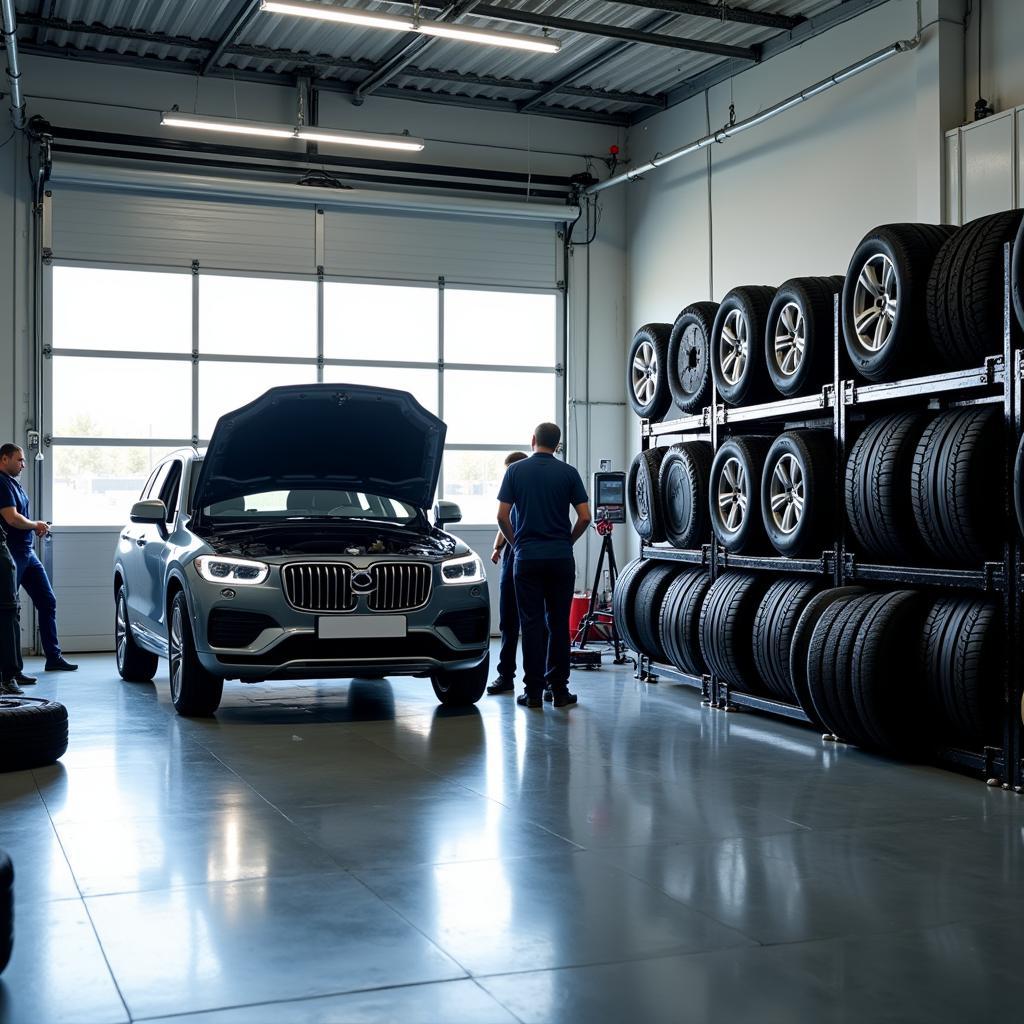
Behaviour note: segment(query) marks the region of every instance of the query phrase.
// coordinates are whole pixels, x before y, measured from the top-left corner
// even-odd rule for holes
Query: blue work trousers
[[[569,620],[575,583],[575,564],[573,558],[552,560],[515,558],[514,576],[522,639],[524,686],[528,696],[540,697],[546,685],[557,694],[568,687],[570,668]]]
[[[501,643],[498,666],[498,677],[510,683],[514,680],[516,669],[516,653],[519,639],[520,627],[514,576],[515,556],[511,545],[506,544],[502,551],[499,582],[499,626]]]
[[[12,552],[17,568],[17,584],[25,590],[35,607],[38,617],[40,636],[46,659],[50,661],[61,657],[61,650],[57,636],[56,613],[56,599],[45,569],[33,551],[25,552]]]

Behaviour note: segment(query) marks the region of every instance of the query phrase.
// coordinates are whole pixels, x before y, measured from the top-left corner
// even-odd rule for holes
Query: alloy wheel
[[[801,520],[803,513],[805,498],[804,480],[800,464],[792,454],[786,453],[779,458],[773,469],[770,487],[770,510],[774,526],[782,533],[788,535],[795,531]]]
[[[797,303],[791,302],[782,307],[776,327],[774,341],[774,356],[776,367],[783,376],[791,377],[798,371],[803,359],[806,343],[806,322],[803,312]]]
[[[874,353],[885,347],[892,332],[898,307],[899,287],[895,267],[891,259],[883,253],[877,253],[864,264],[858,277],[853,296],[853,320],[859,343],[868,351]]]
[[[176,602],[173,608],[171,622],[169,650],[170,659],[170,685],[172,701],[177,702],[180,696],[181,690],[183,666],[183,625],[180,607]]]
[[[639,346],[634,356],[631,376],[633,392],[637,402],[643,405],[648,405],[654,398],[656,393],[659,369],[657,355],[653,343],[644,341]]]
[[[724,464],[719,478],[717,500],[723,528],[728,532],[735,533],[742,525],[746,515],[748,499],[746,493],[746,472],[737,458],[728,458]]]
[[[721,339],[720,365],[723,378],[730,385],[736,385],[741,378],[745,369],[748,356],[748,325],[745,317],[740,310],[732,310],[727,315],[723,325]]]
[[[119,673],[124,670],[128,634],[126,601],[122,590],[118,594],[115,617],[115,634],[116,662]]]

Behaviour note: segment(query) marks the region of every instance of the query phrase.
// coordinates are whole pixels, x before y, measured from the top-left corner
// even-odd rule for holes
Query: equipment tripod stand
[[[628,660],[623,653],[624,647],[617,630],[613,613],[598,610],[597,605],[600,581],[606,558],[608,566],[610,589],[613,594],[618,572],[612,541],[613,523],[599,518],[596,524],[596,530],[602,537],[602,543],[597,564],[588,610],[581,621],[576,634],[578,640],[573,649],[581,652],[586,648],[591,628],[610,629],[614,653],[614,664],[625,664]]]

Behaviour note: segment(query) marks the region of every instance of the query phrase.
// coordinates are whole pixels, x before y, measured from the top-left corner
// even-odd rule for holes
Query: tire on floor
[[[3,972],[10,960],[13,947],[14,927],[14,869],[9,857],[4,850],[0,850],[0,975]]]

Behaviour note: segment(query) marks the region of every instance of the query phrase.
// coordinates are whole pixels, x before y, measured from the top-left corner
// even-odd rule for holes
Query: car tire
[[[700,615],[700,649],[703,660],[710,671],[732,688],[753,693],[760,693],[759,679],[754,662],[752,640],[754,619],[770,580],[767,576],[751,573],[727,572],[716,580],[708,590]]]
[[[921,548],[914,520],[910,482],[914,455],[927,421],[926,416],[915,413],[898,413],[875,421],[866,428],[852,445],[845,470],[844,493],[845,512],[849,526],[861,548],[868,555],[898,563]]]
[[[658,447],[639,453],[634,459],[629,469],[627,481],[627,494],[630,516],[635,530],[642,540],[649,543],[661,542],[665,539],[662,510],[662,500],[659,484],[660,466],[668,451],[668,447]]]
[[[940,414],[925,428],[914,454],[911,476],[913,514],[920,535],[934,557],[947,563],[972,565],[1000,555],[1005,491],[1002,487],[1002,412],[988,407],[955,410]]]
[[[1022,220],[1012,251],[1011,264],[1011,291],[1012,301],[1020,328],[1024,331],[1024,220]]]
[[[708,488],[710,517],[713,531],[718,540],[727,551],[734,553],[754,551],[764,548],[767,542],[761,510],[761,485],[765,461],[771,442],[771,438],[749,435],[729,438],[719,447],[712,464]]]
[[[789,653],[789,678],[797,703],[815,726],[824,729],[828,728],[819,715],[812,699],[808,675],[808,655],[814,631],[820,619],[832,604],[865,593],[864,588],[856,586],[830,588],[812,596],[802,610],[794,628]]]
[[[47,699],[19,696],[0,696],[0,772],[18,771],[46,766],[54,763],[66,752],[68,744],[68,715],[64,704]]]
[[[864,237],[855,251],[846,274],[842,297],[842,324],[845,347],[855,370],[870,381],[882,381],[925,374],[935,367],[937,359],[921,328],[926,321],[926,299],[928,279],[941,245],[958,229],[947,225],[891,224],[877,227]]]
[[[719,304],[712,302],[697,302],[683,309],[672,326],[669,341],[667,361],[669,387],[674,404],[685,414],[698,412],[711,403],[711,337]]]
[[[842,287],[843,278],[809,277],[791,279],[779,287],[769,310],[764,338],[764,357],[770,379],[776,390],[786,398],[819,391],[833,379],[834,340],[833,294]]]
[[[171,700],[176,712],[183,717],[209,717],[215,713],[221,702],[224,680],[207,671],[200,662],[196,653],[188,605],[184,592],[179,591],[174,594],[171,607],[169,638],[169,661]]]
[[[613,618],[618,636],[627,648],[637,653],[642,653],[637,622],[637,593],[645,575],[655,567],[658,563],[648,559],[635,559],[626,565],[618,575],[613,588],[612,600]]]
[[[13,947],[14,931],[14,871],[12,863],[6,852],[0,850],[0,975],[4,971],[10,960]]]
[[[1011,210],[979,218],[968,223],[944,242],[937,255],[928,280],[927,295],[927,324],[931,338],[945,365],[951,369],[979,366],[987,356],[1001,353],[1004,309],[1004,246],[1013,243],[1024,223],[1024,210]]]
[[[438,701],[446,707],[466,707],[475,704],[481,699],[487,684],[490,663],[489,652],[480,665],[468,669],[444,671],[438,671],[431,674],[431,683]]]
[[[760,504],[765,531],[771,544],[780,554],[789,557],[820,553],[834,522],[834,443],[831,435],[822,431],[792,430],[781,435],[772,444],[765,459],[761,485]]]
[[[671,325],[665,324],[647,324],[636,332],[629,348],[626,367],[626,392],[631,406],[636,414],[642,418],[660,420],[668,410],[673,398],[668,383],[668,347]]]
[[[115,600],[115,661],[120,676],[124,681],[146,683],[151,682],[157,670],[159,661],[158,656],[141,648],[135,643],[128,615],[124,587],[119,585]]]
[[[758,675],[765,688],[780,700],[796,705],[797,698],[790,673],[790,658],[795,631],[799,620],[808,603],[822,588],[821,580],[783,577],[774,581],[768,588],[755,616],[753,627],[753,655]]]
[[[752,285],[733,289],[725,297],[719,307],[712,330],[711,353],[712,377],[719,396],[730,406],[754,403],[772,397],[764,359],[764,338],[770,308],[776,291],[774,287]]]
[[[1024,538],[1024,436],[1018,445],[1014,463],[1013,480],[1013,497],[1017,523],[1020,534]]]
[[[637,591],[635,620],[636,624],[636,636],[640,646],[640,651],[656,662],[667,662],[667,655],[661,643],[660,626],[662,607],[667,592],[679,569],[677,565],[660,563],[646,573]]]
[[[692,569],[683,571],[673,580],[666,593],[662,604],[659,628],[660,641],[669,663],[682,672],[698,677],[704,674],[705,666],[700,649],[700,616],[703,603],[711,584],[709,575],[704,571]]]
[[[666,452],[659,467],[658,488],[661,503],[663,535],[674,547],[682,549],[698,548],[711,539],[708,494],[708,484],[713,456],[712,445],[702,441],[692,441],[673,445]]]

